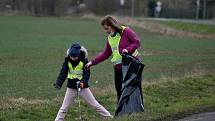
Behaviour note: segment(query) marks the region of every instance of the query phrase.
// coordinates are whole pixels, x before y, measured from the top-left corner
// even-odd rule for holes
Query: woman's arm
[[[94,65],[95,65],[109,58],[110,55],[111,57],[112,51],[108,41],[106,41],[105,49],[100,53],[91,61],[93,66]]]

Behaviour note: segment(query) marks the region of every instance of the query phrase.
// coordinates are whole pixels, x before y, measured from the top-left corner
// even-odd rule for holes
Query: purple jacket
[[[125,49],[127,49],[129,53],[133,53],[136,49],[140,47],[140,40],[133,30],[127,27],[126,27],[121,35],[121,39],[119,45],[119,53],[122,54],[122,50]],[[106,42],[105,49],[100,53],[91,61],[93,65],[95,65],[109,58],[112,54],[111,46],[110,45],[108,41],[108,39]],[[115,69],[121,69],[121,64],[119,64],[114,66]]]

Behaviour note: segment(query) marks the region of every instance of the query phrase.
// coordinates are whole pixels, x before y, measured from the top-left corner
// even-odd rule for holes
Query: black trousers
[[[115,87],[117,92],[117,102],[118,102],[122,93],[121,89],[122,87],[123,76],[122,73],[122,69],[114,69],[115,73],[114,78],[115,76],[115,81],[114,79],[115,83]]]

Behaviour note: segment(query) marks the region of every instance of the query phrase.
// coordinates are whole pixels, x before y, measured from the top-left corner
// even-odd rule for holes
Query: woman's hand
[[[127,49],[123,49],[122,52],[123,53],[128,53],[128,50]]]
[[[92,64],[91,60],[90,62],[88,62],[85,66],[85,67],[88,71],[92,65]]]

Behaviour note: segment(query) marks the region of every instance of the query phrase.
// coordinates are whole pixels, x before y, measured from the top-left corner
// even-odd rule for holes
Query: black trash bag
[[[144,107],[142,91],[141,85],[142,75],[143,70],[144,66],[140,61],[133,57],[127,54],[123,54],[125,55],[122,55],[122,71],[123,75],[122,86],[122,94],[119,100],[116,112],[115,111],[115,116],[120,116],[126,114],[130,114],[134,112],[142,112],[144,111]]]

